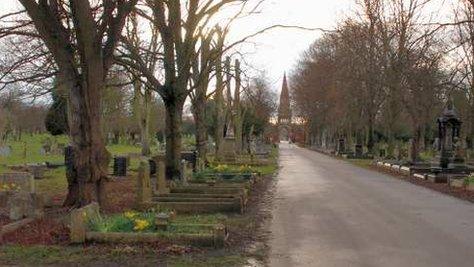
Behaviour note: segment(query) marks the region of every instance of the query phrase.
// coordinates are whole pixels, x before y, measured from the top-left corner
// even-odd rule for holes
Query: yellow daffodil
[[[135,212],[132,211],[128,211],[124,213],[124,215],[127,219],[131,219],[135,218],[138,214]]]
[[[138,219],[134,221],[134,231],[142,231],[146,229],[150,226],[150,223],[148,221],[140,219]]]

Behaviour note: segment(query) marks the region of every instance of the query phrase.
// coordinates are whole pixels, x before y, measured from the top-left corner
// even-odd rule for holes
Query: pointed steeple
[[[278,112],[278,122],[279,124],[283,123],[287,124],[291,123],[290,98],[288,84],[286,74],[286,72],[285,72],[283,80],[282,90],[281,90],[279,107]]]

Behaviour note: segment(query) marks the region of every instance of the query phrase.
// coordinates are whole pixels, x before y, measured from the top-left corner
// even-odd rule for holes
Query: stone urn
[[[170,219],[170,215],[167,213],[159,213],[156,215],[155,222],[157,230],[166,231],[168,230],[168,227]]]

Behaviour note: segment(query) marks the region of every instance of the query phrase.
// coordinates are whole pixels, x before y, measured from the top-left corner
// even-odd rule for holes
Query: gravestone
[[[114,176],[123,177],[127,176],[127,157],[117,156],[118,157],[114,157],[113,172],[113,174]]]
[[[9,197],[7,206],[9,211],[9,218],[14,221],[29,217],[41,217],[43,214],[43,203],[42,198],[38,195],[34,193],[30,193],[25,191],[18,191],[20,192],[15,192]]]
[[[356,158],[360,158],[363,157],[363,145],[361,144],[356,144],[355,147],[355,156]]]
[[[193,172],[195,172],[197,168],[197,160],[198,158],[197,151],[187,151],[181,153],[181,159],[191,163],[192,164],[192,168]]]
[[[156,174],[157,172],[157,165],[155,160],[151,159],[149,159],[148,162],[149,162],[150,170],[150,175],[152,176]]]
[[[8,173],[0,174],[0,185],[7,185],[11,190],[2,192],[1,201],[0,206],[8,209],[9,216],[11,220],[18,220],[27,217],[32,217],[41,216],[43,204],[42,200],[35,192],[35,182],[32,174],[25,172],[17,172],[13,173]]]
[[[338,149],[338,154],[344,154],[346,150],[345,147],[345,139],[341,138],[340,140],[339,138]]]
[[[180,163],[180,179],[183,184],[186,184],[187,183],[186,178],[186,161],[184,160],[183,159]]]
[[[11,154],[12,150],[11,146],[0,146],[0,156],[3,157],[9,157]]]
[[[447,107],[443,112],[442,116],[437,120],[438,126],[439,150],[440,148],[439,159],[439,164],[442,169],[447,169],[451,167],[450,165],[455,162],[456,156],[456,151],[460,146],[459,142],[460,138],[460,132],[462,123],[457,114],[453,106],[451,100]],[[458,160],[462,160],[460,157]]]
[[[0,174],[0,184],[5,184],[14,185],[19,189],[16,191],[19,191],[31,193],[35,193],[35,183],[34,176],[31,174],[27,172],[12,172],[10,173],[6,173]]]
[[[43,179],[45,175],[46,169],[47,171],[47,166],[44,164],[27,164],[26,167],[27,171],[32,174],[33,174],[34,179]]]
[[[137,207],[142,207],[144,204],[151,203],[152,197],[152,191],[150,175],[149,165],[148,161],[141,160],[139,166],[138,171],[137,182],[136,203]]]
[[[159,195],[168,194],[170,193],[170,189],[168,185],[168,183],[166,179],[166,167],[164,161],[158,161],[157,168],[157,182],[156,186],[157,186],[156,190]]]

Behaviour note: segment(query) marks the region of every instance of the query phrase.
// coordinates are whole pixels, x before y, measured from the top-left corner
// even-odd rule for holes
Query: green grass
[[[238,252],[223,250],[171,256],[163,256],[157,253],[152,247],[142,246],[136,246],[118,245],[109,248],[74,246],[21,246],[5,245],[0,248],[0,265],[29,266],[42,266],[46,265],[65,266],[160,266],[170,266],[174,267],[189,266],[203,267],[214,266],[244,266],[247,262],[247,255],[243,255]]]
[[[23,135],[20,141],[9,140],[5,143],[13,148],[10,156],[6,157],[0,157],[0,173],[6,172],[10,171],[7,166],[16,165],[21,165],[29,163],[43,163],[47,161],[53,163],[60,163],[64,162],[64,157],[62,153],[58,154],[54,154],[42,155],[40,152],[42,145],[48,138],[54,143],[58,143],[66,145],[69,142],[67,136],[60,136],[56,137],[46,134],[37,134],[35,135]],[[64,193],[67,189],[67,181],[65,175],[65,167],[61,167],[61,168],[49,170],[45,173],[45,178],[41,180],[36,180],[36,184],[38,192],[53,195]],[[108,145],[107,148],[112,155],[124,155],[130,153],[140,153],[141,149],[139,146],[118,144],[120,145]],[[132,159],[130,168],[132,171],[137,169],[139,163],[139,159]],[[111,160],[111,167],[113,163]]]
[[[364,168],[370,168],[370,167],[372,164],[373,160],[369,159],[347,159],[347,161],[357,166]]]

